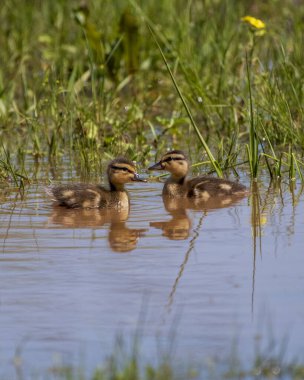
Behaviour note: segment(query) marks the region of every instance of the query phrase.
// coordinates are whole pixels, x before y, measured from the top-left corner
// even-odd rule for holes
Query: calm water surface
[[[236,203],[211,209],[190,209],[163,203],[160,183],[130,184],[131,208],[129,214],[111,215],[97,211],[66,210],[54,207],[44,194],[42,187],[33,186],[28,189],[23,200],[14,193],[1,190],[0,224],[0,379],[14,378],[40,373],[54,365],[61,364],[80,365],[91,371],[111,353],[118,335],[122,334],[128,344],[139,334],[141,358],[154,363],[162,354],[170,352],[179,361],[197,363],[209,357],[228,357],[237,339],[240,358],[246,361],[252,357],[257,341],[263,348],[274,338],[276,351],[286,344],[286,356],[304,359],[304,269],[303,237],[304,233],[304,197],[299,183],[292,192],[287,184],[274,188],[262,183],[255,194]]]

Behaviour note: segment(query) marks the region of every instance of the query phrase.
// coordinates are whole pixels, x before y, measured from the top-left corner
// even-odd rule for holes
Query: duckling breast
[[[69,208],[99,208],[103,200],[103,189],[98,186],[82,184],[70,184],[72,185],[55,186],[49,187],[46,191],[48,195],[52,197],[53,200],[57,201],[60,205],[65,206]]]
[[[120,209],[124,209],[129,207],[129,196],[127,192],[125,191],[116,191],[111,193],[111,201],[109,207],[114,208]]]
[[[177,198],[181,198],[185,196],[186,194],[184,186],[175,182],[166,182],[163,189],[163,196]]]

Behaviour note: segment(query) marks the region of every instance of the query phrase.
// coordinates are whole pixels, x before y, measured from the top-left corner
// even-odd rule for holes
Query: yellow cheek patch
[[[200,197],[202,200],[207,201],[211,196],[208,191],[202,191],[204,192],[200,193]]]
[[[96,207],[96,208],[100,206],[101,197],[100,194],[97,193],[96,197],[94,201],[94,207]]]
[[[87,200],[82,203],[82,207],[86,208],[90,208],[92,205],[91,206],[91,201]]]
[[[64,190],[62,194],[63,197],[67,198],[73,196],[74,196],[74,191],[72,190]]]
[[[230,191],[232,187],[230,186],[232,185],[226,184],[220,184],[220,188],[223,190],[229,191],[229,189]]]
[[[224,206],[229,205],[232,201],[232,199],[231,198],[227,198],[221,201],[221,205]]]

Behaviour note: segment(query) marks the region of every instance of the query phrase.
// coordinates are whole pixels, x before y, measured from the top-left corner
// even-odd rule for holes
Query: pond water
[[[0,379],[10,379],[42,373],[54,365],[65,364],[83,367],[90,372],[112,353],[118,336],[123,336],[128,347],[139,336],[138,348],[143,361],[156,362],[159,357],[169,353],[180,362],[197,364],[208,358],[228,358],[236,340],[240,359],[246,362],[254,355],[256,345],[266,348],[267,353],[285,348],[286,357],[304,359],[304,301],[304,251],[304,202],[303,189],[298,183],[291,189],[286,183],[276,187],[268,186],[266,181],[255,186],[253,194],[230,204],[208,205],[207,209],[191,209],[163,203],[161,195],[162,183],[128,184],[131,201],[131,212],[113,216],[94,210],[67,210],[53,205],[44,193],[42,186],[29,186],[22,200],[16,193],[1,190],[0,224]]]

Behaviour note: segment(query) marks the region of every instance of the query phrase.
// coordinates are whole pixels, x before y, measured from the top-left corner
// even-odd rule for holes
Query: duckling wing
[[[104,193],[106,193],[106,189],[98,185],[93,185],[83,184],[79,183],[79,184],[64,185],[56,186],[51,186],[46,189],[47,194],[52,197],[52,199],[56,201],[61,205],[65,206],[69,208],[97,208],[101,207],[105,201]]]
[[[187,194],[188,197],[202,197],[208,199],[211,197],[237,195],[246,194],[247,190],[245,186],[236,182],[218,178],[207,176],[202,176],[191,179],[187,182],[188,193]]]

